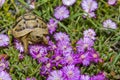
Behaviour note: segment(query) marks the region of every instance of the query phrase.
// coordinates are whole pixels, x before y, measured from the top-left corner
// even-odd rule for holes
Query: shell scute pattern
[[[38,43],[38,42],[47,44],[48,40],[47,42],[46,35],[48,35],[48,29],[46,23],[42,20],[43,19],[33,14],[29,13],[26,14],[24,14],[24,15],[19,17],[16,21],[16,23],[13,29],[12,28],[12,33],[14,37],[18,39],[23,43],[25,50],[26,53],[27,51],[29,42],[32,43]]]

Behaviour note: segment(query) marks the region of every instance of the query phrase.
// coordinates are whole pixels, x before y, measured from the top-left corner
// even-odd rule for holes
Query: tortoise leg
[[[24,52],[27,53],[28,51],[28,43],[27,36],[23,36],[21,39],[22,42],[24,47]]]

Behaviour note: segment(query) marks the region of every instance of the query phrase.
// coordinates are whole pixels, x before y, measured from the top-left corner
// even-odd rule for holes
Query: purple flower
[[[53,43],[55,42],[49,41],[48,45],[49,43],[49,48],[48,46],[49,50],[53,51],[57,49],[57,46]]]
[[[87,50],[94,46],[94,41],[89,38],[85,37],[87,38],[83,37],[85,38],[79,40],[77,43],[77,49],[78,53],[81,53],[82,51],[82,53]]]
[[[47,24],[50,34],[54,34],[52,33],[55,32],[55,31],[58,26],[57,23],[58,25],[58,21],[55,21],[52,17],[49,21],[49,23]]]
[[[116,29],[117,27],[116,23],[111,20],[112,19],[108,19],[103,22],[103,27],[106,28]]]
[[[6,70],[4,69],[7,68],[8,68],[9,63],[10,62],[6,61],[3,57],[0,62],[0,71]]]
[[[9,45],[9,37],[8,36],[4,34],[0,34],[0,47],[5,47]]]
[[[58,66],[62,64],[62,62],[63,58],[64,58],[62,54],[56,53],[51,57],[52,61],[52,64],[55,64],[55,66]]]
[[[29,47],[29,51],[31,55],[34,59],[39,58],[43,56],[46,56],[47,54],[47,48],[43,46],[39,45],[30,45]]]
[[[55,18],[59,20],[62,20],[69,17],[69,9],[68,11],[67,7],[63,6],[59,6],[57,7],[56,8],[54,14]]]
[[[51,60],[49,60],[45,63],[43,63],[40,69],[40,74],[44,76],[50,75],[48,74],[51,72],[53,65]]]
[[[92,49],[88,51],[90,55],[91,59],[91,61],[95,62],[96,64],[100,59],[99,54],[93,49]]]
[[[75,54],[73,53],[71,54],[70,54],[66,56],[64,56],[64,58],[62,60],[62,64],[65,65],[75,65],[77,63],[77,59]]]
[[[48,80],[65,80],[63,77],[63,72],[60,70],[55,70],[51,72],[47,79]]]
[[[96,1],[94,0],[82,0],[82,1],[81,5],[84,11],[85,11],[84,16],[85,18],[88,14],[89,17],[95,17],[95,13],[94,12],[98,7],[98,5]]]
[[[35,80],[37,79],[33,77],[31,78],[27,77],[26,80]]]
[[[93,29],[87,29],[89,30],[85,30],[83,34],[84,34],[84,37],[87,37],[93,40],[95,40],[96,33],[95,32]]]
[[[2,7],[2,6],[5,2],[5,0],[0,0],[0,7]]]
[[[96,1],[94,0],[82,0],[82,1],[81,5],[85,12],[91,12],[95,11],[98,7],[98,5]]]
[[[76,67],[73,65],[70,65],[63,67],[62,72],[63,70],[64,76],[66,79],[64,80],[79,80],[80,74],[80,69],[79,71],[78,67]]]
[[[12,80],[9,74],[5,71],[1,71],[0,74],[0,79],[3,80]]]
[[[76,1],[77,0],[62,0],[63,4],[67,6],[69,6],[73,5]]]
[[[29,48],[29,52],[30,54],[33,58],[38,60],[38,62],[43,62],[47,61],[48,58],[46,57],[47,53],[47,48],[45,46],[37,45],[30,45]]]
[[[110,5],[114,5],[117,1],[118,0],[108,0],[108,4]]]
[[[61,32],[57,32],[59,33],[54,34],[54,37],[56,41],[64,41],[69,42],[70,41],[69,36],[65,33]]]
[[[24,48],[21,42],[16,39],[14,39],[14,44],[16,49],[20,51],[20,53],[24,52]]]
[[[80,80],[90,80],[90,76],[86,75],[81,75],[80,78]]]
[[[57,44],[57,48],[61,54],[63,54],[65,56],[70,54],[70,52],[71,54],[73,50],[72,49],[71,45],[69,44],[67,44],[69,43],[64,41],[62,42],[58,42]]]
[[[100,73],[96,75],[91,77],[91,80],[106,80],[105,74],[104,73]]]
[[[91,60],[91,58],[89,52],[86,52],[82,54],[79,54],[78,61],[78,63],[80,63],[86,66],[88,66],[90,64]]]

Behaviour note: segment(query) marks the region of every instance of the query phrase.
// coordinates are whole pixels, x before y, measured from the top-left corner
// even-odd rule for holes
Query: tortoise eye
[[[40,38],[40,36],[36,36],[36,38]]]
[[[37,37],[35,38],[42,39],[42,37],[40,36],[35,36]]]

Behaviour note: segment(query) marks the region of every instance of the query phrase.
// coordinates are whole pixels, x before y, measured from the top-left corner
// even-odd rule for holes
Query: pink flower
[[[2,6],[5,2],[5,0],[0,0],[0,7],[2,7]]]
[[[91,12],[95,11],[98,7],[98,5],[96,1],[94,0],[82,0],[82,1],[81,5],[84,11],[87,12]]]
[[[87,37],[93,40],[95,40],[96,33],[95,32],[93,29],[87,29],[89,30],[85,30],[83,34],[84,34],[84,37]]]
[[[62,0],[63,4],[67,6],[69,6],[73,5],[76,1],[77,0]]]
[[[78,53],[82,53],[91,48],[94,46],[94,41],[89,38],[85,37],[82,39],[82,38],[77,42],[77,46],[75,47],[77,47],[77,51]]]
[[[81,7],[82,5],[82,8],[84,11],[85,12],[83,16],[84,17],[88,16],[89,17],[95,17],[95,13],[94,12],[98,7],[98,5],[96,1],[94,0],[82,0]]]
[[[8,70],[9,66],[8,68],[9,64],[10,63],[3,58],[2,59],[0,62],[0,72],[4,70],[5,70],[6,67]]]
[[[106,80],[105,74],[102,72],[98,74],[91,77],[91,80]]]
[[[50,34],[54,34],[52,33],[55,32],[57,27],[58,27],[58,21],[55,21],[52,17],[49,21],[49,23],[47,24],[49,31]]]
[[[40,63],[41,62],[45,62],[49,59],[46,57],[47,53],[47,47],[37,44],[33,44],[35,45],[29,45],[29,51],[30,55],[34,58],[32,59],[38,59],[36,60]]]
[[[9,74],[5,71],[1,71],[0,74],[0,79],[3,80],[12,80]]]
[[[118,0],[108,0],[108,4],[110,5],[114,5],[117,1]]]
[[[63,6],[59,6],[57,7],[56,8],[54,14],[55,18],[59,20],[62,20],[69,17],[69,9],[68,11],[67,7]]]
[[[63,77],[63,72],[60,70],[55,70],[51,72],[47,79],[48,80],[65,80]]]
[[[80,78],[80,80],[90,80],[90,76],[88,75],[81,75]]]
[[[55,40],[58,41],[62,41],[69,42],[70,40],[69,36],[65,33],[61,32],[57,32],[59,33],[55,33],[54,36]]]
[[[76,67],[73,65],[69,65],[64,67],[63,68],[62,70],[66,79],[64,80],[79,80],[80,75],[80,71],[78,67]]]
[[[4,47],[8,46],[9,42],[9,37],[8,36],[4,34],[0,34],[0,47]]]
[[[14,39],[14,45],[17,50],[21,52],[19,53],[23,53],[24,52],[24,48],[21,42],[16,39]]]
[[[103,22],[103,27],[106,28],[116,29],[117,27],[116,23],[111,20],[112,19],[108,19]]]

